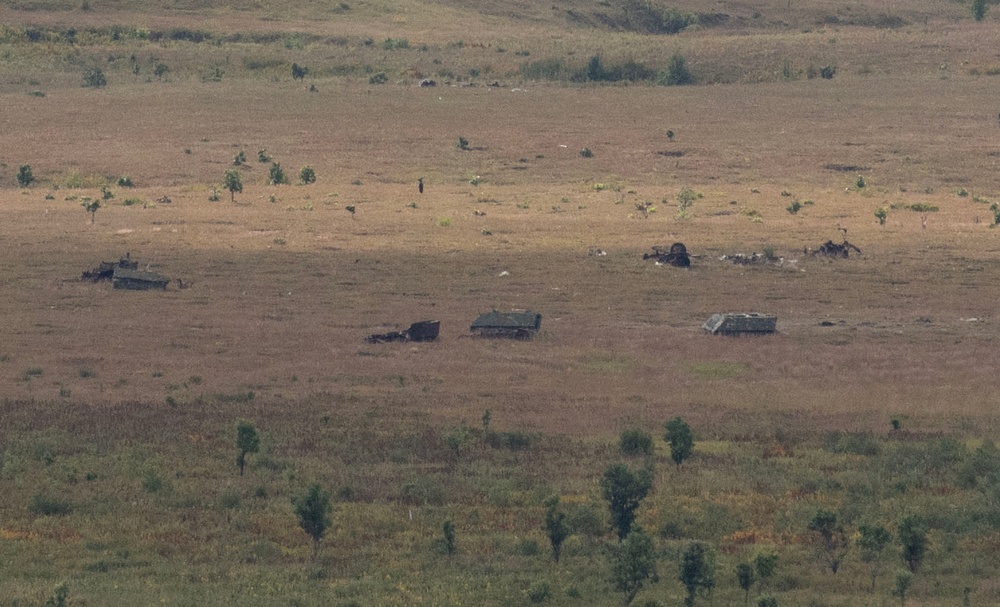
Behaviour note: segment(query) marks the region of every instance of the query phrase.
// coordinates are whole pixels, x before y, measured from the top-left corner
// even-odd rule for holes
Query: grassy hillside
[[[695,604],[844,606],[996,604],[1000,528],[996,350],[998,178],[996,14],[977,24],[958,2],[491,2],[170,2],[38,0],[0,6],[0,303],[0,605],[610,605],[623,600],[611,574],[618,542],[600,480],[613,463],[651,471],[652,489],[636,511],[636,523],[651,537],[658,577],[637,592],[633,605],[682,605],[681,556],[696,542],[707,551],[715,584]],[[130,292],[79,279],[83,271],[125,255],[172,280],[166,291]],[[542,331],[531,341],[476,339],[467,328],[480,311],[528,308],[542,313]],[[737,339],[704,335],[700,323],[720,310],[776,313],[778,334]],[[316,553],[293,505],[315,483],[331,498],[330,522]],[[437,343],[368,344],[363,339],[426,319],[442,322]],[[663,438],[665,421],[681,416],[695,433],[694,456],[677,467]],[[681,241],[694,255],[690,269],[656,265],[642,254]],[[554,495],[569,534],[555,562],[544,521]],[[240,476],[236,442],[239,422],[252,422],[261,439]],[[742,590],[736,567],[775,558],[773,573]],[[812,255],[821,243],[847,239],[861,250],[845,259]],[[888,535],[883,550],[866,554],[863,541],[880,526]],[[766,261],[738,266],[729,257],[754,253]],[[235,170],[242,188],[225,189],[226,172]]]

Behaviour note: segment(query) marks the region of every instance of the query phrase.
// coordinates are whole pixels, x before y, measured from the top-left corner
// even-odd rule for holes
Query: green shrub
[[[25,164],[20,166],[17,176],[17,182],[20,187],[25,188],[35,181],[30,165]]]
[[[665,77],[663,79],[664,84],[671,86],[694,84],[694,77],[687,67],[685,58],[680,54],[674,54],[670,60]]]
[[[878,455],[880,451],[880,444],[877,438],[870,433],[854,432],[844,432],[834,431],[827,434],[824,441],[824,449],[832,453],[846,453],[858,455],[871,456]]]
[[[31,513],[40,516],[64,516],[70,514],[73,509],[71,504],[67,501],[44,492],[36,493],[33,498],[29,509]]]
[[[116,182],[119,187],[134,187],[133,182],[130,177],[126,175],[127,176],[122,176],[118,178],[117,182]]]
[[[802,204],[796,200],[789,204],[785,209],[791,214],[796,214],[802,208]]]
[[[551,588],[549,582],[543,580],[534,583],[528,588],[527,593],[528,598],[532,604],[539,604],[548,600],[551,596]]]
[[[289,183],[289,180],[278,162],[272,162],[269,172],[268,185],[280,185]]]
[[[93,67],[84,71],[83,76],[83,87],[97,88],[101,88],[107,85],[107,80],[101,68],[97,67]]]
[[[534,445],[538,437],[532,434],[516,431],[504,432],[488,431],[484,433],[484,439],[492,448],[499,449],[506,449],[515,451],[528,449]]]
[[[163,479],[153,470],[149,470],[145,474],[141,482],[141,486],[144,491],[148,493],[154,493],[160,491],[164,485]]]
[[[380,85],[388,83],[389,79],[388,75],[384,72],[378,72],[371,75],[369,79],[369,84],[376,85]]]
[[[219,502],[221,507],[225,509],[237,509],[241,506],[242,500],[238,491],[233,488],[227,488],[220,497]]]
[[[521,541],[516,548],[517,553],[524,556],[537,556],[541,550],[538,541],[534,539],[528,538]]]
[[[698,16],[692,13],[685,13],[673,8],[666,8],[654,3],[643,0],[625,0],[620,4],[623,15],[621,25],[629,30],[651,34],[663,34],[670,35],[679,33],[688,27],[697,24]]]
[[[626,429],[621,432],[619,442],[619,448],[622,454],[629,456],[643,455],[648,456],[653,454],[653,439],[651,435],[639,429]]]
[[[592,158],[594,155],[591,149],[589,148],[582,148],[584,149],[580,150],[579,155],[584,158]]]
[[[464,151],[470,149],[469,141],[465,138],[459,135],[456,147],[459,149]]]
[[[315,172],[310,166],[305,166],[300,170],[299,177],[301,184],[310,184],[316,182],[316,177]]]
[[[877,209],[874,213],[879,225],[885,225],[887,218],[888,213],[888,209],[884,206]]]

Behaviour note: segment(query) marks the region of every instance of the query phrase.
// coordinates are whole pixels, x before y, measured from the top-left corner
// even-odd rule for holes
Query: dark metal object
[[[470,331],[484,337],[506,337],[520,339],[530,339],[540,330],[541,314],[529,311],[520,311],[502,312],[494,310],[490,312],[481,314],[470,326]]]
[[[776,332],[776,323],[777,317],[773,315],[757,313],[724,313],[712,315],[702,326],[704,330],[712,334],[733,335],[756,334],[768,334]]]
[[[678,242],[673,244],[668,248],[661,246],[656,246],[652,247],[654,253],[647,253],[643,255],[643,259],[655,259],[658,263],[680,267],[690,267],[691,263],[690,257],[683,243]]]
[[[380,334],[374,334],[364,338],[367,343],[405,342],[410,341],[420,342],[429,341],[433,341],[438,338],[440,326],[440,321],[432,320],[414,322],[407,330]]]

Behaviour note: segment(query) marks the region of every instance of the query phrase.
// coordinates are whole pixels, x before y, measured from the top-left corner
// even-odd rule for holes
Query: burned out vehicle
[[[470,326],[470,331],[481,337],[502,337],[518,339],[530,339],[535,336],[540,329],[541,314],[533,312],[529,310],[504,312],[493,310],[493,311],[481,314]]]
[[[126,253],[126,256],[115,262],[100,261],[98,266],[90,270],[82,272],[81,280],[96,282],[104,280],[112,280],[114,272],[118,269],[131,270],[138,270],[138,261],[130,259],[130,253]]]
[[[713,315],[702,325],[702,329],[711,334],[724,335],[753,335],[770,334],[775,332],[777,317],[774,315],[758,313],[720,313]]]
[[[647,253],[642,256],[644,260],[652,259],[660,264],[686,268],[691,266],[691,259],[686,247],[683,243],[677,242],[668,247],[660,246],[652,246],[654,253]]]
[[[378,334],[372,334],[365,338],[365,342],[370,344],[393,342],[417,342],[434,341],[439,337],[440,321],[434,320],[427,320],[413,323],[407,330]]]

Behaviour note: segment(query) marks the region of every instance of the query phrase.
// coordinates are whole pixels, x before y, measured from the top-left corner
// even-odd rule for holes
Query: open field
[[[997,19],[974,23],[963,4],[925,0],[887,9],[880,3],[680,3],[708,24],[667,37],[607,25],[621,2],[490,5],[475,2],[311,3],[286,11],[283,3],[94,1],[86,12],[76,3],[39,0],[0,7],[0,311],[0,559],[0,605],[40,605],[65,581],[71,605],[609,605],[622,600],[608,581],[606,507],[597,482],[609,464],[620,461],[618,434],[636,428],[655,437],[655,482],[637,520],[656,540],[661,580],[639,594],[636,604],[682,604],[676,561],[687,542],[702,540],[715,557],[716,589],[697,604],[743,605],[733,568],[759,554],[778,554],[778,574],[762,592],[782,605],[888,605],[902,561],[892,547],[875,590],[855,548],[835,576],[816,562],[807,525],[819,507],[835,511],[854,537],[863,523],[895,530],[902,516],[917,515],[930,530],[927,556],[905,604],[935,606],[1000,603],[996,549],[1000,539],[1000,456],[990,447],[1000,431],[1000,380],[996,375],[998,244],[994,203],[1000,201]],[[608,66],[634,60],[662,75],[681,53],[695,78],[690,86],[572,81],[596,54]],[[167,291],[131,292],[79,280],[82,271],[126,254],[173,280]],[[532,341],[474,339],[467,329],[478,312],[523,307],[543,313],[542,332]],[[289,499],[315,481],[333,493],[332,524],[315,559]],[[734,339],[703,335],[700,323],[720,310],[777,313],[777,335]],[[554,564],[542,525],[545,498],[560,495],[575,532]],[[661,438],[664,421],[682,415],[699,439],[694,458],[677,471]],[[442,321],[440,341],[368,345],[362,338],[430,318]],[[236,421],[251,420],[263,437],[242,478],[233,464]],[[695,256],[690,270],[652,264],[642,253],[679,241]],[[864,254],[829,260],[803,251],[846,236]],[[765,251],[781,262],[740,267],[721,256]],[[293,183],[273,186],[258,150],[280,164]],[[457,527],[457,553],[441,553],[443,521]],[[107,86],[80,87],[83,72],[96,66],[107,76]],[[231,197],[222,174],[236,167],[244,188]],[[533,78],[532,63],[562,66],[556,78]],[[682,213],[677,196],[686,187],[698,195]],[[18,188],[20,166],[29,164],[35,181]],[[315,169],[316,183],[297,184],[303,166]],[[291,63],[310,68],[303,80],[292,80]],[[80,203],[101,200],[92,222]]]

